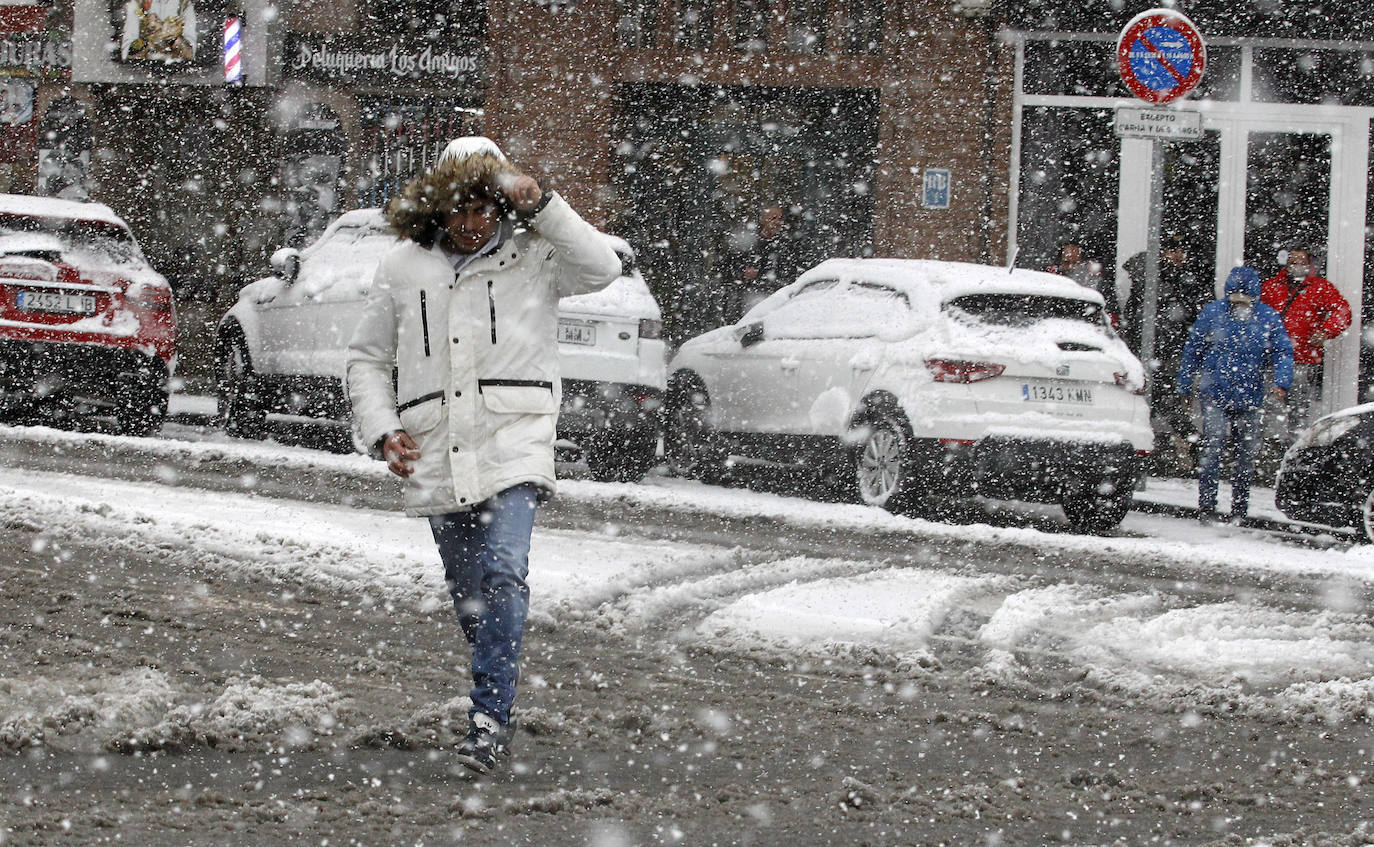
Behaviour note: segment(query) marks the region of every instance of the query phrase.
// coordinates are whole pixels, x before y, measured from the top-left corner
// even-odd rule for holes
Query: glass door
[[[1313,251],[1319,273],[1331,280],[1360,315],[1362,298],[1369,139],[1368,121],[1334,120],[1326,116],[1260,115],[1251,106],[1249,114],[1204,113],[1204,140],[1165,144],[1165,197],[1162,232],[1181,234],[1195,273],[1212,284],[1215,297],[1231,268],[1244,262],[1266,279],[1278,271],[1280,251],[1302,243]],[[1118,268],[1146,249],[1151,142],[1128,139],[1122,141],[1118,221]],[[1361,328],[1356,327],[1329,345],[1321,413],[1357,402]],[[1129,288],[1129,273],[1120,283]]]
[[[1270,277],[1282,266],[1277,254],[1293,246],[1307,246],[1313,251],[1317,273],[1322,273],[1329,234],[1332,158],[1332,136],[1328,133],[1251,132],[1248,137],[1243,257],[1245,264],[1257,270],[1263,279]]]

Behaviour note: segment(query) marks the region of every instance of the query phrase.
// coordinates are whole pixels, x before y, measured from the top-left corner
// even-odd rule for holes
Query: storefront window
[[[879,0],[849,0],[848,13],[845,24],[846,51],[852,54],[875,54],[880,53],[883,35],[883,3]]]
[[[480,134],[476,111],[453,101],[428,98],[362,99],[361,127],[363,142],[363,172],[359,180],[359,205],[365,207],[382,207],[417,174],[433,165],[448,140],[465,135]]]
[[[1107,109],[1027,108],[1023,112],[1016,266],[1042,270],[1056,263],[1062,245],[1071,241],[1080,245],[1086,258],[1101,263],[1104,291],[1114,290],[1117,225],[1117,194],[1120,166],[1120,146],[1113,129],[1113,112]]]
[[[1114,42],[1103,40],[1026,41],[1024,70],[1022,87],[1025,94],[1038,95],[1131,97],[1121,80]],[[1239,99],[1240,81],[1240,49],[1235,47],[1208,47],[1206,71],[1199,85],[1187,97],[1192,100],[1205,99],[1233,101]]]
[[[1117,70],[1114,44],[1104,41],[1066,41],[1028,41],[1025,45],[1025,58],[1023,80],[1023,93],[1037,95],[1120,96],[1126,94]]]
[[[734,5],[734,12],[732,20],[732,41],[737,48],[753,51],[763,51],[767,46],[770,11],[768,0],[738,0]]]
[[[1199,100],[1238,101],[1240,96],[1241,50],[1237,47],[1217,47],[1209,46],[1206,50],[1206,65],[1204,75],[1196,88],[1187,97],[1191,100]]]
[[[621,47],[629,49],[647,49],[655,46],[655,34],[659,10],[659,0],[618,0],[618,19],[616,29],[617,42]]]
[[[788,47],[795,52],[807,54],[823,54],[826,48],[826,32],[828,21],[828,0],[793,0],[789,5],[787,21],[787,35]]]
[[[436,36],[461,30],[466,37],[481,38],[486,34],[487,8],[485,0],[388,0],[369,0],[363,11],[362,29],[368,33],[407,34]]]
[[[1303,49],[1265,49],[1255,51],[1254,68],[1253,99],[1262,102],[1309,104],[1338,104],[1350,106],[1374,106],[1374,52]]]
[[[710,48],[713,36],[713,18],[714,4],[713,0],[679,0],[676,41],[676,45],[680,50],[704,51]]]
[[[1244,261],[1266,277],[1278,270],[1278,252],[1297,245],[1309,246],[1319,270],[1323,269],[1327,245],[1332,167],[1332,136],[1320,133],[1251,132],[1248,145],[1245,240]]]
[[[91,159],[92,135],[90,121],[82,107],[70,97],[59,97],[50,104],[39,126],[36,194],[79,201],[89,201],[91,194]]]
[[[619,176],[626,214],[615,230],[638,248],[645,275],[665,312],[665,335],[679,341],[738,318],[739,282],[731,274],[737,258],[756,245],[764,211],[780,208],[786,245],[774,282],[781,286],[797,273],[831,256],[859,256],[872,249],[873,183],[878,97],[872,90],[684,87],[667,85],[625,85],[621,90]]]

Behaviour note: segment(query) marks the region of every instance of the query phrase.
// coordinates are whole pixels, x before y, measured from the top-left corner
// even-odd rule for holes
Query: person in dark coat
[[[775,205],[762,208],[755,228],[740,238],[739,248],[728,254],[723,275],[725,302],[723,321],[728,324],[736,322],[753,306],[774,292],[794,281],[801,270],[795,238],[784,209]]]
[[[1195,391],[1200,395],[1203,429],[1198,501],[1201,519],[1210,521],[1215,515],[1221,459],[1228,439],[1234,447],[1231,518],[1235,522],[1246,517],[1255,456],[1260,441],[1263,404],[1270,373],[1280,400],[1286,395],[1293,373],[1293,348],[1277,312],[1259,301],[1261,285],[1257,271],[1243,266],[1232,269],[1225,283],[1225,297],[1206,306],[1190,330],[1177,379],[1178,395],[1187,401]]]
[[[1161,241],[1152,363],[1145,363],[1150,375],[1152,414],[1156,431],[1161,437],[1156,441],[1170,444],[1173,451],[1157,451],[1157,457],[1166,462],[1173,461],[1183,468],[1191,465],[1188,445],[1194,434],[1191,416],[1172,401],[1176,391],[1175,381],[1189,329],[1204,307],[1215,298],[1212,282],[1198,274],[1190,262],[1185,242],[1179,235],[1170,233]],[[1142,327],[1144,323],[1144,292],[1146,277],[1146,253],[1142,250],[1121,265],[1130,278],[1129,291],[1120,303],[1120,331],[1129,348],[1139,357],[1142,352]]]

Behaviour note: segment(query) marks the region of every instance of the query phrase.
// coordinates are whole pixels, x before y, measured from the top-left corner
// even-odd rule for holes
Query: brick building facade
[[[600,226],[628,237],[641,252],[646,274],[668,310],[668,332],[679,337],[707,328],[710,303],[728,283],[725,255],[750,238],[762,206],[786,207],[798,264],[833,255],[871,254],[997,261],[1004,253],[1012,51],[989,18],[967,15],[948,0],[900,4],[869,0],[719,0],[577,0],[572,4],[532,0],[322,1],[276,6],[245,0],[200,0],[202,29],[231,14],[244,22],[245,81],[226,88],[209,56],[190,62],[136,63],[118,55],[121,0],[75,0],[73,92],[91,117],[94,194],[130,219],[152,258],[193,299],[224,301],[240,283],[265,271],[264,257],[277,245],[306,243],[332,217],[350,208],[384,203],[452,135],[479,130],[498,139],[516,162],[558,189]],[[922,203],[925,171],[950,175],[942,204]]]
[[[730,254],[749,242],[762,207],[785,207],[795,265],[834,255],[924,257],[1045,267],[1065,239],[1085,239],[1111,285],[1125,286],[1122,261],[1143,248],[1143,141],[1114,137],[1112,110],[1134,102],[1115,76],[1112,41],[1125,22],[1154,3],[973,0],[300,0],[51,0],[6,13],[70,22],[71,70],[48,68],[36,90],[36,122],[59,104],[50,125],[87,146],[90,193],[130,219],[152,259],[211,320],[240,284],[266,272],[266,257],[280,244],[303,244],[342,210],[383,203],[454,134],[479,131],[496,137],[517,162],[567,195],[593,222],[630,240],[663,307],[668,337],[678,340],[729,318]],[[1178,4],[1208,36],[1209,71],[1183,108],[1202,101],[1206,143],[1165,156],[1179,180],[1202,190],[1166,195],[1165,218],[1188,231],[1204,277],[1243,261],[1271,271],[1275,246],[1298,230],[1328,246],[1329,273],[1360,312],[1371,309],[1374,261],[1359,223],[1374,220],[1366,188],[1374,98],[1374,34],[1362,0],[1191,1]],[[128,22],[142,4],[196,5],[201,26],[195,61],[159,62],[129,56]],[[1348,403],[1374,381],[1374,360],[1353,332],[1337,344],[1329,368],[1332,403]],[[227,16],[243,22],[245,77],[226,87],[213,34]],[[11,191],[36,190],[36,152],[10,156]],[[44,134],[31,128],[0,127],[0,169],[19,140]]]

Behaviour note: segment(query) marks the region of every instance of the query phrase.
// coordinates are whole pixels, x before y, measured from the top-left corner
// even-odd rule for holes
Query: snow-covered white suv
[[[271,257],[275,274],[246,285],[219,324],[216,343],[217,387],[220,420],[231,434],[260,437],[268,413],[347,421],[351,415],[344,385],[345,349],[362,314],[367,291],[382,255],[397,244],[378,208],[348,212],[332,223],[316,241],[302,250],[282,248]],[[666,376],[660,310],[635,265],[635,253],[623,239],[605,236],[622,260],[623,275],[601,292],[565,298],[560,302],[559,349],[562,374],[562,406],[557,427],[561,449],[580,450],[595,477],[608,480],[637,481],[655,464]]]
[[[733,463],[754,461],[827,469],[827,476],[872,505],[915,512],[945,497],[979,495],[1060,503],[1075,528],[1105,532],[1123,519],[1152,441],[1142,365],[1109,327],[1101,295],[1064,278],[1039,272],[948,262],[881,259],[833,260],[815,267],[750,310],[738,324],[709,332],[684,343],[670,362],[666,441],[670,461],[680,472],[708,480],[722,476]]]
[[[0,193],[0,413],[60,424],[109,419],[119,432],[146,436],[158,430],[166,415],[168,386],[176,361],[177,322],[172,289],[165,278],[150,267],[127,224],[108,205]]]

